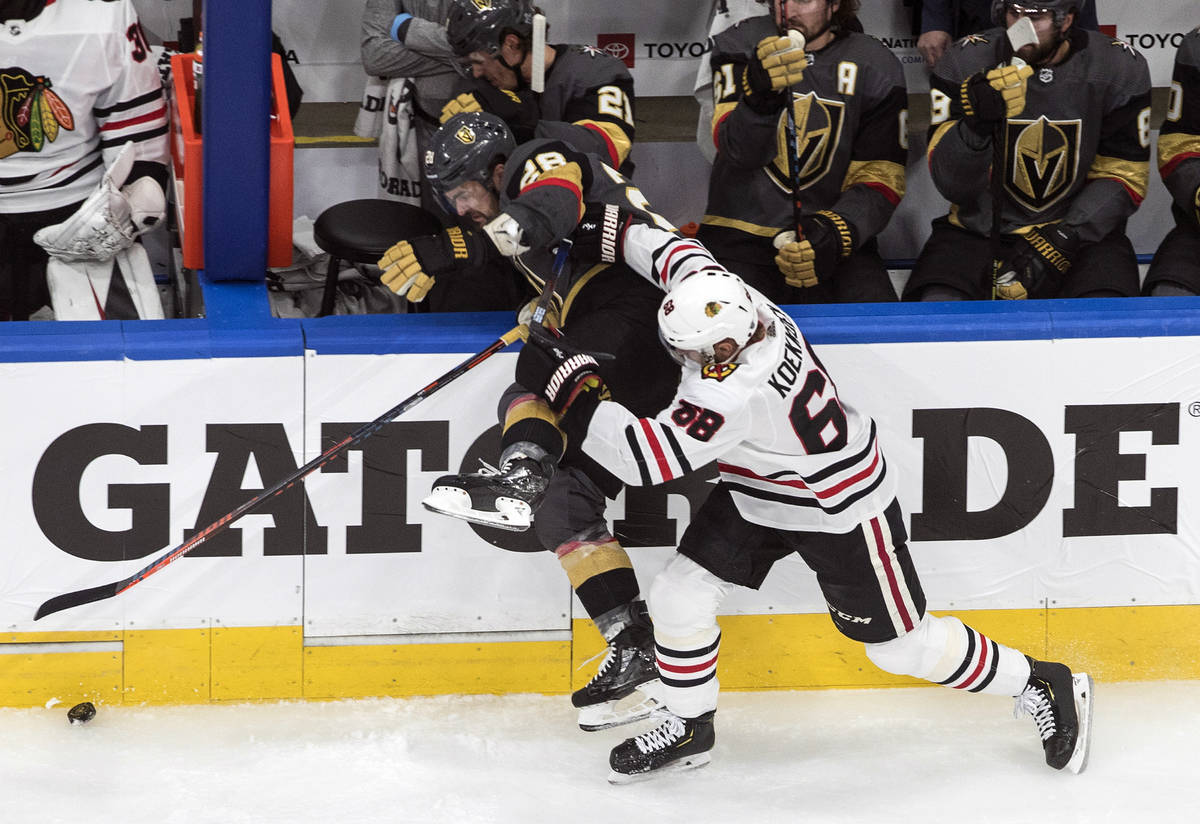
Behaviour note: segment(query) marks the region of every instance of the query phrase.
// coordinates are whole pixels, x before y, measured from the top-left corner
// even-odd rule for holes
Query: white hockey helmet
[[[749,342],[756,330],[759,322],[754,300],[744,282],[735,274],[725,271],[703,271],[687,276],[670,290],[662,301],[658,314],[659,337],[674,358],[682,364],[687,359],[705,366],[715,361],[714,346],[725,339],[733,339],[739,352]]]

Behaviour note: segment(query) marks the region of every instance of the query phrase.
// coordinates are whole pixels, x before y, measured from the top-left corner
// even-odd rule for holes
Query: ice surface
[[[1045,767],[1032,720],[1012,718],[1012,700],[932,688],[916,689],[724,693],[717,716],[717,744],[709,767],[618,788],[606,783],[608,750],[646,724],[592,733],[578,731],[567,696],[486,696],[163,707],[101,706],[94,722],[69,726],[65,707],[0,710],[0,819],[9,824],[242,824],[370,824],[374,822],[558,822],[609,824],[652,822],[817,822],[1067,824],[1071,822],[1194,822],[1200,790],[1193,771],[1200,734],[1200,682],[1097,683],[1093,747],[1088,771],[1078,776]]]

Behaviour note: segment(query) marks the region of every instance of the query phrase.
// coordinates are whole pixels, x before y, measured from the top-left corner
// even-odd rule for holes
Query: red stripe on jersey
[[[1164,164],[1160,168],[1160,176],[1164,178],[1168,177],[1176,168],[1182,162],[1189,159],[1200,158],[1200,152],[1183,152],[1172,157]]]
[[[847,488],[857,483],[870,476],[878,465],[880,457],[877,442],[876,442],[872,461],[870,465],[861,471],[830,488],[823,490],[813,490],[818,498],[823,499],[831,497],[843,491]]]
[[[571,193],[580,204],[582,204],[582,195],[581,190],[578,186],[571,182],[561,178],[550,177],[538,180],[524,187],[520,190],[520,194],[524,194],[536,188],[543,186],[558,186],[565,189]]]
[[[898,205],[902,197],[891,188],[879,182],[869,182],[864,185],[880,193],[894,206]]]
[[[980,634],[975,632],[979,639],[979,646],[980,648],[978,660],[975,667],[969,675],[959,684],[953,687],[957,689],[965,689],[970,687],[976,681],[983,670],[986,660],[988,650],[990,646],[987,639]]]
[[[639,422],[648,445],[651,450],[663,481],[671,480],[674,476],[666,459],[665,453],[654,430],[652,422],[647,419],[640,419]]]
[[[717,655],[715,655],[706,661],[698,664],[690,665],[678,665],[665,662],[661,657],[657,658],[657,665],[660,670],[676,674],[690,674],[708,669],[716,665]]]
[[[712,137],[714,148],[719,149],[719,131],[721,126],[732,112],[732,110],[722,116],[713,127]]]
[[[611,160],[611,164],[614,169],[619,167],[621,163],[617,149],[611,138],[604,130],[593,124],[585,124],[583,128],[591,130],[600,135],[606,145],[607,151]]]
[[[733,465],[721,462],[717,464],[719,472],[729,474],[750,478],[768,483],[800,489],[806,489],[810,487],[802,480],[782,480],[763,477],[746,468]]]
[[[99,128],[101,132],[119,129],[162,118],[166,116],[166,110],[165,105],[160,107],[156,110],[136,117],[118,121],[109,121]]]
[[[661,272],[659,279],[665,285],[669,277],[668,273],[671,266],[671,261],[674,256],[682,252],[694,251],[710,256],[706,249],[696,243],[681,242],[673,245],[672,249],[666,255],[660,270]]]
[[[875,550],[885,572],[893,601],[900,616],[906,632],[912,630],[915,625],[904,604],[899,588],[899,584],[888,548],[884,541],[878,517],[872,518],[870,522],[875,543]]]

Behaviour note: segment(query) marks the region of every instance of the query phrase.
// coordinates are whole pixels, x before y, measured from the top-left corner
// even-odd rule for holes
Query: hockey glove
[[[540,298],[532,298],[517,311],[517,323],[526,327],[531,327],[537,304]],[[543,317],[542,324],[552,330],[557,330],[562,326],[558,308],[552,304],[548,307]]]
[[[407,298],[410,303],[418,303],[424,300],[438,277],[457,270],[482,267],[488,263],[489,245],[482,234],[457,226],[443,230],[438,234],[401,241],[392,246],[377,263],[382,270],[381,281],[392,291]]]
[[[788,36],[770,36],[759,41],[755,53],[746,64],[742,78],[743,99],[752,110],[760,114],[771,114],[782,110],[787,102],[787,91],[802,80],[804,70],[808,65],[802,37],[793,37],[790,32]]]
[[[540,118],[540,109],[536,98],[530,90],[516,91],[500,89],[481,79],[472,91],[458,95],[444,106],[440,115],[440,122],[444,124],[454,115],[466,112],[484,111],[500,117],[512,131],[514,138],[518,144],[533,138],[536,125]]]
[[[543,396],[551,408],[562,417],[572,411],[573,425],[585,427],[606,389],[605,382],[598,373],[599,363],[595,356],[572,348],[561,340],[558,333],[543,326],[530,327],[528,339],[518,358],[515,377],[518,384]]]
[[[963,112],[964,122],[977,134],[990,136],[996,127],[1007,119],[1018,115],[1025,109],[1026,101],[1027,81],[1033,70],[1027,65],[1019,66],[1004,66],[985,72],[979,72],[967,78],[960,86],[960,102]]]
[[[571,236],[573,243],[572,254],[579,260],[586,263],[613,263],[623,260],[623,245],[625,234],[632,222],[633,215],[631,211],[616,204],[588,203],[583,216]]]
[[[1075,229],[1061,224],[1030,229],[1021,239],[1000,266],[995,289],[997,299],[1025,299],[1044,289],[1051,295],[1057,294],[1063,275],[1069,270],[1080,247],[1080,241]]]
[[[823,279],[827,281],[831,279],[839,261],[852,253],[855,247],[855,233],[853,228],[842,216],[830,211],[823,211],[810,215],[804,215],[799,221],[803,239],[797,240],[795,231],[783,231],[774,238],[774,245],[779,251],[774,261],[788,284],[795,287],[808,288],[816,285]]]

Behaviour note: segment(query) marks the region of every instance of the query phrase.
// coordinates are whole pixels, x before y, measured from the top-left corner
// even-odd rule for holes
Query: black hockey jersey
[[[168,162],[167,112],[158,71],[130,0],[100,3],[83,0],[56,0],[30,21],[14,21],[0,29],[0,213],[43,211],[84,200],[100,181],[106,166],[127,141],[134,141],[137,160]]]
[[[556,45],[556,58],[546,71],[544,92],[539,96],[540,118],[534,137],[565,139],[581,151],[597,154],[615,169],[629,170],[627,163],[635,134],[633,78],[623,63],[595,47],[576,45]]]
[[[632,212],[634,221],[655,225],[672,232],[675,228],[662,217],[650,211],[646,199],[632,182],[594,154],[584,153],[563,140],[535,139],[518,146],[505,165],[500,200],[501,210],[515,219],[522,227],[524,243],[532,248],[513,260],[536,290],[540,290],[553,265],[555,244],[575,230],[588,204],[612,203]],[[573,254],[556,286],[556,298],[564,324],[572,307],[580,301],[584,286],[591,288],[614,277],[625,278],[626,285],[618,288],[649,288],[622,264],[610,265],[594,260],[582,260]]]
[[[1194,226],[1200,225],[1200,26],[1185,36],[1176,55],[1167,114],[1161,129],[1157,149],[1157,158],[1160,174],[1182,216]]]
[[[843,216],[855,229],[859,245],[884,229],[905,191],[907,96],[902,68],[896,57],[880,42],[864,34],[840,32],[826,47],[811,53],[802,82],[793,87],[793,105],[800,159],[801,202],[805,214],[829,209]],[[743,21],[712,38],[713,100],[712,137],[717,150],[710,181],[704,222],[706,231],[732,231],[768,239],[791,225],[793,204],[785,114],[760,115],[741,103],[743,71],[761,39],[778,34],[770,16],[758,16]]]
[[[1035,69],[1028,81],[1025,110],[1005,123],[1000,135],[1004,164],[997,177],[1002,181],[1001,231],[1009,233],[1059,220],[1076,227],[1082,240],[1096,242],[1114,230],[1140,206],[1148,183],[1150,128],[1150,75],[1145,59],[1126,43],[1100,33],[1070,29],[1070,54],[1062,64]],[[992,225],[991,190],[992,142],[977,138],[962,122],[961,84],[975,72],[990,70],[1012,58],[1003,28],[967,36],[952,44],[937,64],[931,78],[931,122],[927,155],[934,184],[951,203],[949,218],[953,224],[981,234],[990,234]]]

